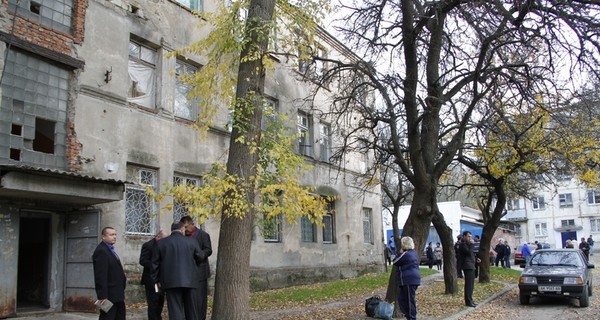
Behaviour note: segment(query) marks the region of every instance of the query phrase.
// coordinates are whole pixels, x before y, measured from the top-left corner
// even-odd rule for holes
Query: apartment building
[[[2,57],[0,120],[0,247],[3,275],[0,279],[0,317],[11,317],[32,311],[94,311],[94,291],[91,256],[104,226],[113,226],[118,232],[116,247],[128,276],[127,303],[141,301],[143,294],[138,280],[141,269],[138,262],[141,245],[186,213],[182,205],[175,204],[173,211],[156,214],[165,203],[157,203],[146,193],[147,187],[159,191],[167,184],[179,183],[198,184],[214,162],[226,159],[229,140],[229,111],[221,106],[205,139],[189,126],[198,114],[193,102],[184,95],[190,89],[176,77],[180,73],[198,71],[206,61],[204,57],[171,57],[169,53],[188,46],[206,35],[191,10],[215,11],[215,2],[196,0],[129,1],[125,0],[4,0],[0,6],[0,53]],[[251,267],[253,288],[262,289],[356,275],[383,269],[380,191],[378,187],[368,189],[356,184],[357,178],[369,165],[369,154],[348,154],[341,169],[329,160],[340,140],[333,128],[333,120],[327,116],[328,98],[326,92],[312,96],[314,84],[304,79],[306,65],[287,59],[275,59],[274,68],[268,71],[265,90],[269,101],[279,110],[295,116],[294,130],[303,133],[297,144],[297,150],[313,168],[303,177],[305,185],[314,187],[318,195],[336,195],[321,227],[303,219],[290,223],[284,219],[277,220],[275,229],[265,233],[257,226],[252,240]],[[327,54],[342,58],[357,59],[323,29],[317,34]],[[218,251],[219,222],[212,218],[201,226],[211,235],[214,253],[209,259],[214,273]]]
[[[513,222],[517,225],[516,236],[520,243],[527,242],[532,243],[536,241],[549,244],[554,248],[563,248],[567,239],[576,239],[579,243],[582,237],[588,238],[591,234],[595,240],[600,232],[600,191],[588,188],[572,176],[564,176],[558,182],[558,186],[554,188],[540,188],[531,200],[523,199],[512,199],[508,202],[506,219]]]

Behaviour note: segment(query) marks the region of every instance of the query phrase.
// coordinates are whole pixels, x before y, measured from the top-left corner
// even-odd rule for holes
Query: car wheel
[[[580,307],[588,307],[589,305],[589,286],[586,286],[586,288],[584,288],[583,295],[579,300]]]
[[[525,305],[529,304],[530,298],[530,296],[522,294],[520,294],[519,297],[519,301],[521,305]]]

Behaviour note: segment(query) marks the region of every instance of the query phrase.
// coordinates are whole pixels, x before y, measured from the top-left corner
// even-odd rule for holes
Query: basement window
[[[44,153],[54,154],[55,136],[55,123],[56,122],[40,118],[36,118],[35,129],[35,137],[33,141],[33,150]]]

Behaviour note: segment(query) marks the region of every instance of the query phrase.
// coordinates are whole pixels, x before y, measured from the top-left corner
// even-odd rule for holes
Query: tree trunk
[[[499,218],[497,219],[490,219],[493,221],[488,221],[484,226],[481,239],[479,256],[481,260],[479,275],[479,283],[485,283],[490,282],[491,278],[490,273],[490,269],[489,254],[491,247],[491,243],[493,236],[499,225]],[[494,221],[498,219],[498,222]]]
[[[272,20],[275,4],[275,0],[251,0],[247,21],[247,25],[245,38],[249,40],[243,49],[241,55],[238,77],[234,123],[230,141],[230,146],[227,164],[227,173],[237,177],[244,183],[246,200],[249,204],[254,204],[255,195],[254,184],[251,180],[256,175],[258,159],[257,153],[251,151],[250,142],[258,141],[261,131],[262,107],[261,98],[264,87],[264,67],[261,59],[245,59],[258,51],[260,55],[267,50],[269,34],[264,34],[269,28],[259,27]],[[251,208],[242,218],[230,217],[222,214],[222,221],[220,229],[215,284],[215,290],[212,319],[244,320],[249,318],[249,284],[251,237],[254,216],[254,212]],[[240,143],[238,137],[245,136],[246,143]],[[229,208],[224,204],[224,213]]]
[[[454,240],[451,228],[446,224],[443,215],[437,210],[432,220],[433,224],[441,239],[443,251],[443,268],[445,288],[445,294],[454,294],[458,292],[457,281],[457,272],[456,257],[454,247]]]

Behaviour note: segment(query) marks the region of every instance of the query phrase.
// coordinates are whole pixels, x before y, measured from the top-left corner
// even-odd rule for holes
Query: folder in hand
[[[96,300],[94,304],[101,310],[106,313],[110,310],[113,305],[113,304],[110,300],[106,299],[104,303],[105,304],[101,304],[102,301],[100,300]]]

